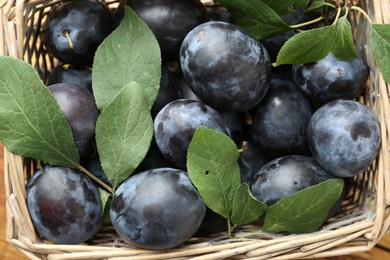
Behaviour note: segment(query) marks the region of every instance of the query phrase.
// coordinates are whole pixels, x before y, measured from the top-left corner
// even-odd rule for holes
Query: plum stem
[[[74,49],[74,45],[70,37],[70,31],[66,30],[64,32],[63,30],[63,35],[67,38],[69,45],[70,48],[73,49]]]

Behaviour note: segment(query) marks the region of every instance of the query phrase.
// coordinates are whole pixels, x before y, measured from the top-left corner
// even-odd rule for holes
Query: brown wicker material
[[[354,184],[348,192],[340,214],[330,220],[316,233],[295,235],[260,233],[258,227],[252,226],[241,227],[235,234],[237,238],[229,239],[224,233],[208,237],[195,237],[176,249],[160,251],[155,251],[140,249],[124,243],[110,226],[104,226],[94,238],[86,243],[78,245],[54,245],[45,241],[35,232],[27,210],[26,201],[26,183],[33,171],[32,161],[13,154],[5,150],[4,157],[5,164],[4,171],[6,188],[7,228],[6,240],[31,259],[172,259],[177,258],[206,259],[241,258],[267,259],[276,257],[280,259],[290,259],[334,256],[361,252],[370,250],[388,230],[390,223],[390,170],[389,151],[390,125],[389,84],[384,81],[370,53],[370,47],[367,41],[369,26],[362,15],[355,15],[352,24],[361,31],[367,31],[356,36],[357,45],[363,49],[371,69],[370,77],[364,94],[359,99],[374,111],[380,120],[382,135],[382,147],[379,155],[368,171],[354,179]],[[40,41],[38,33],[45,16],[53,5],[59,2],[54,0],[0,0],[0,55],[7,55],[28,61],[37,68],[42,78],[46,78],[47,74],[58,62],[47,55]],[[366,10],[373,20],[378,23],[390,23],[390,0],[367,0],[362,2],[361,7]],[[106,1],[111,8],[115,8],[118,1]]]

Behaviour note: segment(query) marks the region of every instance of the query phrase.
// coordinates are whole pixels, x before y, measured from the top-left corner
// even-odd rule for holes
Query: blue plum
[[[381,142],[381,133],[378,119],[373,112],[364,105],[356,101],[339,99],[329,102],[318,109],[313,115],[309,123],[307,133],[309,146],[313,156],[324,169],[337,176],[342,177],[351,177],[363,173],[373,161],[379,153]]]
[[[180,53],[180,62],[184,77],[186,81],[192,89],[196,96],[208,105],[218,110],[233,111],[239,112],[249,110],[259,103],[264,96],[268,89],[271,73],[271,62],[267,51],[262,44],[238,27],[229,23],[217,21],[211,21],[203,24],[196,27],[187,34],[181,46]]]
[[[288,155],[273,160],[264,165],[255,175],[252,180],[251,186],[251,190],[254,196],[261,201],[269,205],[273,204],[287,196],[291,195],[300,190],[312,186],[329,179],[337,177],[324,170],[316,161],[313,157],[298,155]]]
[[[111,222],[118,233],[126,242],[130,243],[142,248],[153,249],[167,249],[175,247],[183,243],[196,233],[205,216],[206,207],[198,192],[192,184],[186,172],[177,169],[169,168],[158,168],[142,172],[132,176],[118,187],[114,195],[111,206],[110,213]]]
[[[200,101],[192,100],[180,99],[171,102],[164,107],[157,115],[154,121],[154,133],[156,144],[164,156],[169,160],[182,169],[186,168],[187,151],[195,131],[198,127],[202,126],[231,135],[230,134],[228,128],[218,112]]]
[[[94,96],[84,88],[66,83],[57,83],[52,85],[48,86],[49,89],[58,103],[61,110],[64,114],[65,118],[70,126],[72,131],[75,144],[79,152],[81,157],[85,158],[90,156],[93,146],[96,122],[100,113],[95,103]]]
[[[253,123],[250,127],[250,134],[253,139],[260,147],[268,157],[275,158],[287,155],[299,154],[308,156],[310,152],[307,141],[306,129],[309,121],[313,113],[309,99],[304,95],[294,83],[279,79],[272,79],[269,90],[266,95],[260,103],[252,112],[253,114],[252,119]]]
[[[296,83],[308,97],[318,102],[325,103],[340,98],[349,99],[353,99],[361,93],[367,80],[369,73],[369,69],[367,63],[360,57],[356,59],[346,61],[337,59],[331,52],[326,57],[319,61],[314,63],[300,64],[293,65],[293,78]]]
[[[70,168],[46,166],[42,170],[38,170],[30,180],[27,187],[27,204],[31,219],[37,231],[46,239],[57,244],[79,244],[93,237],[99,231],[102,221],[102,205],[99,192],[97,186],[85,175],[81,172]]]
[[[118,9],[118,16],[122,16],[124,4],[133,9],[143,20],[148,25],[155,35],[159,43],[161,49],[161,53],[163,61],[167,61],[178,60],[180,46],[184,38],[189,31],[196,26],[207,21],[208,19],[207,13],[200,0],[145,0],[141,1],[137,0],[122,0]]]

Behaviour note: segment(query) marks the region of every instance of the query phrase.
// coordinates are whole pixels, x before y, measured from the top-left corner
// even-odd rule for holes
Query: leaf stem
[[[114,191],[113,188],[112,188],[108,185],[95,176],[90,172],[82,166],[80,165],[78,165],[78,169],[84,173],[89,177],[95,181],[113,195]]]
[[[372,20],[366,12],[361,8],[357,6],[351,6],[350,8],[351,10],[355,10],[363,14],[370,24],[370,25],[374,23],[373,22]]]
[[[336,16],[334,20],[332,25],[335,25],[337,22],[341,13],[341,9],[343,8],[339,7],[338,7]]]
[[[230,219],[228,216],[227,220],[228,230],[228,235],[231,240],[233,237],[232,232],[232,228]]]
[[[322,20],[323,19],[325,18],[322,16],[321,16],[317,18],[306,22],[294,25],[292,25],[288,26],[292,29],[296,29],[302,27],[316,23]]]

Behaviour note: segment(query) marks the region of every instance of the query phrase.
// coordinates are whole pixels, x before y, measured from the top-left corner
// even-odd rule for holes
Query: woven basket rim
[[[388,232],[390,225],[390,128],[389,124],[390,114],[390,84],[384,81],[366,44],[363,50],[368,58],[371,69],[370,82],[370,92],[368,98],[362,97],[362,102],[368,103],[377,114],[381,122],[382,142],[382,147],[374,168],[375,173],[368,173],[359,179],[359,183],[365,184],[369,182],[375,192],[366,196],[375,196],[372,208],[355,215],[342,216],[323,226],[319,231],[310,234],[288,235],[263,233],[265,234],[249,235],[254,230],[249,225],[240,229],[235,233],[242,238],[229,239],[225,234],[217,234],[211,237],[195,237],[180,247],[171,250],[157,251],[140,249],[124,243],[116,235],[112,235],[112,229],[108,228],[90,242],[79,245],[54,245],[50,243],[46,243],[36,234],[28,213],[25,201],[26,195],[26,172],[31,171],[29,161],[4,149],[4,173],[6,190],[7,218],[7,231],[6,238],[8,242],[28,257],[32,259],[50,258],[57,259],[88,259],[103,258],[114,259],[118,258],[157,259],[188,258],[217,259],[238,257],[266,259],[276,257],[280,259],[293,259],[309,257],[325,257],[342,255],[368,251]],[[28,53],[25,49],[26,26],[25,22],[27,9],[42,8],[60,1],[40,0],[0,0],[0,55],[6,55],[29,61],[40,54]],[[390,23],[390,4],[390,0],[365,0],[365,7],[374,22],[381,23]],[[43,59],[43,63],[53,66],[53,61]],[[118,0],[105,1],[114,5]]]

